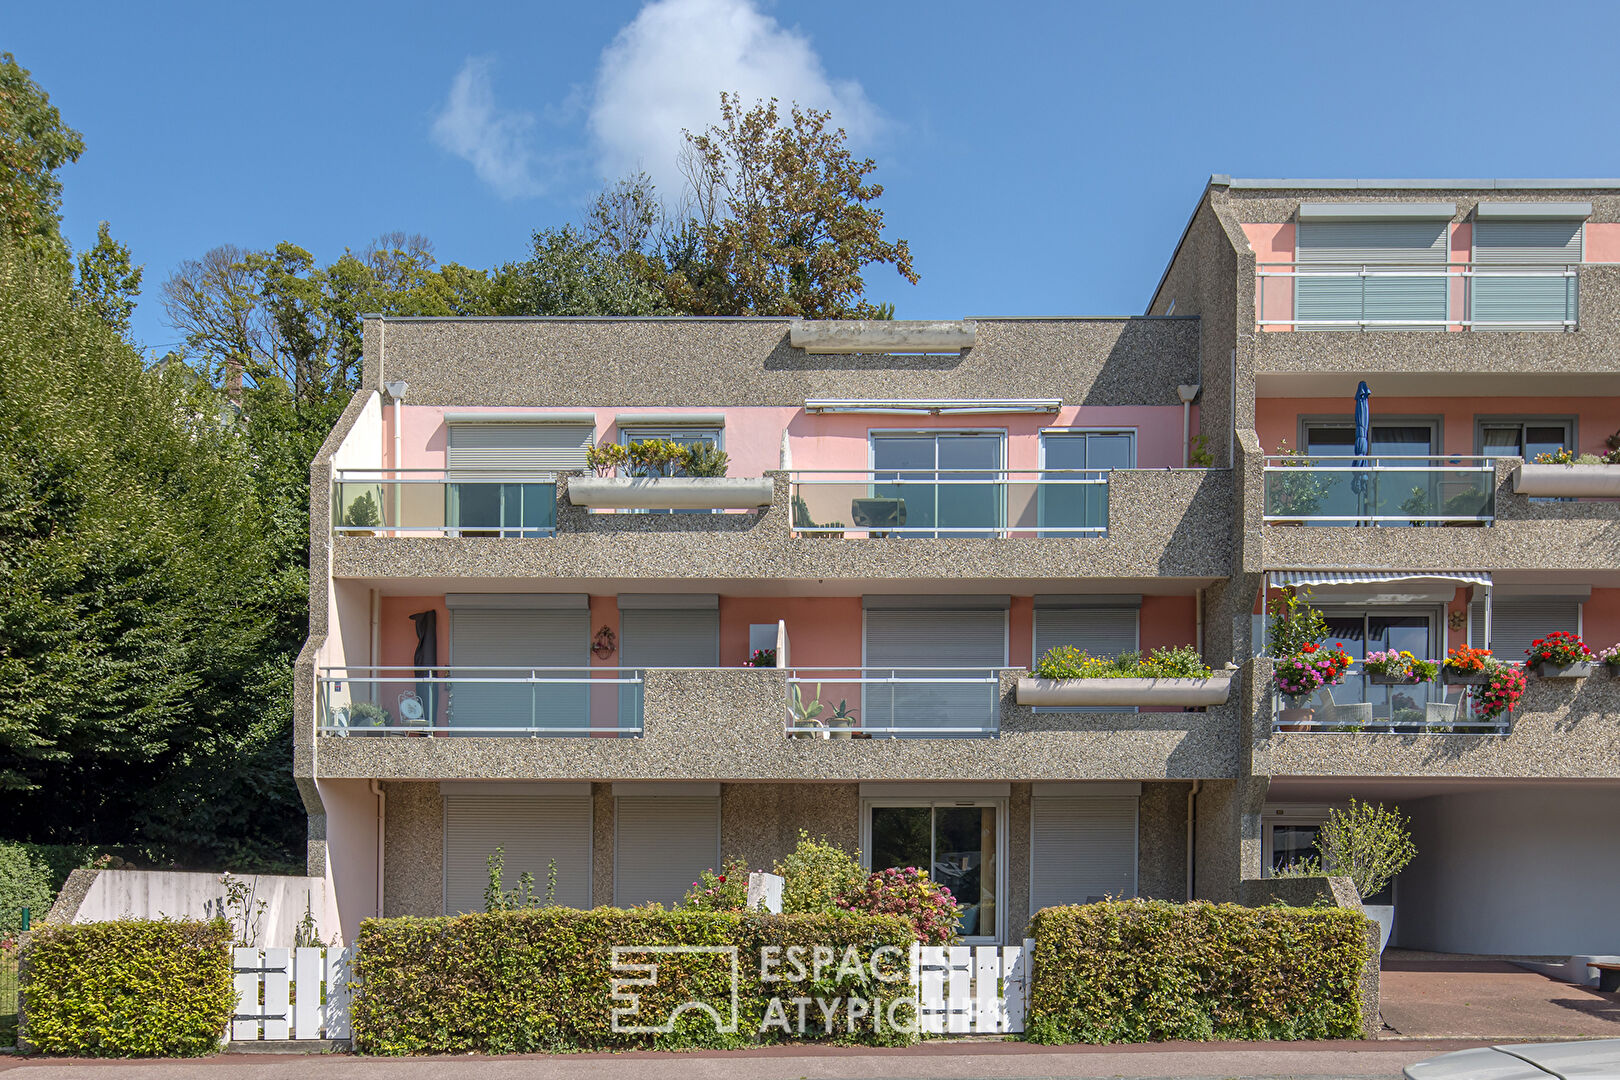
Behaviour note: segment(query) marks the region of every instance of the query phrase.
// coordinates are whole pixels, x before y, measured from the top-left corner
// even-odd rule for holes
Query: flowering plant
[[[1439,664],[1429,660],[1419,660],[1410,651],[1386,651],[1369,653],[1364,660],[1363,667],[1367,673],[1397,678],[1414,678],[1420,682],[1432,681],[1439,674]]]
[[[1596,653],[1596,658],[1613,669],[1620,669],[1620,644],[1614,644]]]
[[[1526,677],[1520,668],[1493,659],[1486,662],[1487,680],[1476,696],[1476,709],[1483,719],[1493,719],[1511,710],[1516,706],[1526,687]]]
[[[758,668],[775,668],[777,653],[775,648],[753,650],[744,666]]]
[[[847,890],[834,901],[841,910],[871,914],[892,914],[908,919],[912,924],[917,941],[926,945],[947,944],[957,936],[962,909],[947,887],[936,884],[916,866],[875,871],[859,884]]]
[[[1306,642],[1296,654],[1279,658],[1274,663],[1273,680],[1280,692],[1289,697],[1306,697],[1325,686],[1331,686],[1340,684],[1353,661],[1340,642],[1329,646]]]
[[[705,870],[697,881],[693,882],[681,904],[683,908],[690,909],[729,912],[746,911],[749,870],[745,859],[732,857],[725,860],[719,873],[712,868]]]
[[[1563,631],[1557,631],[1533,642],[1531,648],[1525,651],[1531,662],[1561,667],[1586,662],[1592,659],[1594,653],[1577,635]]]
[[[1491,658],[1491,651],[1486,649],[1478,649],[1466,646],[1460,646],[1449,651],[1444,662],[1445,669],[1456,674],[1471,674],[1484,671]]]

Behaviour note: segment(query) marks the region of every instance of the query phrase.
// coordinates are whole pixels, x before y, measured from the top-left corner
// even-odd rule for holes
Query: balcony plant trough
[[[1564,631],[1556,631],[1534,641],[1526,653],[1529,663],[1533,664],[1539,677],[1543,679],[1565,679],[1590,677],[1594,667],[1594,653],[1577,635]]]
[[[1513,492],[1519,495],[1539,497],[1583,498],[1620,498],[1620,464],[1559,464],[1525,463],[1513,472]]]
[[[1207,678],[1085,678],[1065,679],[1019,678],[1015,696],[1018,704],[1039,707],[1116,707],[1151,706],[1196,707],[1223,704],[1228,700],[1231,688],[1231,673],[1220,673]]]
[[[574,505],[591,509],[742,510],[770,506],[774,492],[774,481],[769,478],[695,477],[579,477],[570,478],[568,486],[569,499]]]

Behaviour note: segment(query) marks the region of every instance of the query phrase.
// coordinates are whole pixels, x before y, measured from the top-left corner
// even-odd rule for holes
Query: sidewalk
[[[151,1080],[291,1080],[308,1074],[321,1080],[464,1080],[530,1080],[618,1080],[656,1075],[658,1080],[1027,1080],[1080,1077],[1176,1078],[1295,1077],[1301,1078],[1366,1077],[1397,1078],[1405,1065],[1454,1050],[1483,1045],[1474,1040],[1368,1042],[1167,1044],[1045,1047],[1015,1042],[940,1041],[903,1049],[778,1047],[730,1052],[592,1054],[514,1057],[359,1058],[342,1055],[316,1056],[231,1055],[191,1061],[98,1061],[0,1058],[0,1073],[15,1073],[17,1080],[103,1080],[126,1075]]]

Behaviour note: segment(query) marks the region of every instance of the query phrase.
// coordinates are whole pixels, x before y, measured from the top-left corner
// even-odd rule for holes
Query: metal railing
[[[535,538],[554,535],[556,527],[557,488],[555,471],[514,469],[337,469],[332,484],[332,532],[351,535],[418,535],[480,537]]]
[[[1312,694],[1296,697],[1272,688],[1272,730],[1280,732],[1303,731],[1342,733],[1397,734],[1445,733],[1464,734],[1502,734],[1511,730],[1510,713],[1488,719],[1480,714],[1477,702],[1478,686],[1444,684],[1440,679],[1428,683],[1374,684],[1364,672],[1362,663],[1356,660],[1339,686],[1320,688]]]
[[[1364,456],[1266,455],[1264,467],[1264,522],[1277,524],[1417,526],[1440,525],[1488,525],[1494,521],[1496,480],[1494,458],[1452,455],[1425,456],[1373,455]]]
[[[796,667],[788,670],[789,700],[784,730],[791,736],[802,738],[954,738],[998,736],[1000,729],[1001,699],[998,668],[907,667],[819,668]]]
[[[465,667],[424,669],[396,667],[322,667],[318,674],[318,734],[342,736],[439,736],[624,737],[643,734],[643,671],[623,668]]]
[[[800,535],[846,537],[1083,537],[1107,534],[1109,470],[906,469],[902,470],[793,470],[790,475],[793,532]]]
[[[1261,327],[1340,330],[1397,329],[1487,329],[1574,330],[1578,324],[1578,266],[1480,264],[1472,262],[1420,265],[1363,265],[1282,262],[1259,264],[1256,270],[1256,324]]]

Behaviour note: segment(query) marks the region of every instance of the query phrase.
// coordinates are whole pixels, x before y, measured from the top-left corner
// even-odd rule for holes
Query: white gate
[[[1026,938],[1022,946],[911,946],[911,976],[918,989],[919,1030],[924,1033],[988,1034],[1023,1032],[1028,1001],[1030,957],[1033,941]]]
[[[237,1002],[229,1032],[230,1041],[317,1040],[350,1040],[350,971],[354,951],[350,948],[302,947],[298,948],[234,948],[233,965]]]

